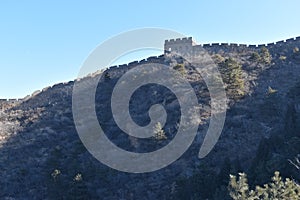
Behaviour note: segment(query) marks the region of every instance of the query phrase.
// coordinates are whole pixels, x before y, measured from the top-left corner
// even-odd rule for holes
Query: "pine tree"
[[[261,49],[260,56],[261,62],[264,64],[270,64],[272,60],[272,58],[271,54],[270,54],[268,49],[266,47],[262,47]]]
[[[225,89],[226,87],[227,94],[235,99],[236,99],[243,96],[244,94],[244,81],[242,77],[242,65],[232,58],[229,58],[220,64],[220,70],[222,77],[223,81],[226,85]]]
[[[163,129],[162,128],[161,124],[160,123],[159,121],[155,126],[154,131],[154,135],[155,139],[159,140],[163,140],[167,139],[167,137]]]
[[[239,179],[237,180],[236,176],[230,175],[230,180],[228,188],[230,192],[230,196],[235,200],[261,200],[259,199],[266,200],[272,199],[283,200],[300,200],[300,186],[289,178],[285,179],[283,182],[278,171],[276,171],[270,183],[266,184],[262,187],[256,186],[255,190],[250,190],[247,181],[247,177],[245,173],[239,173]]]

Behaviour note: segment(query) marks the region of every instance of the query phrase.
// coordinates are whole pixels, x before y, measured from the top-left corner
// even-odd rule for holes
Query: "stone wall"
[[[258,51],[263,47],[267,47],[272,54],[276,54],[278,52],[282,52],[291,53],[295,47],[300,48],[300,37],[292,38],[289,39],[267,44],[253,45],[230,43],[219,43],[203,44],[197,45],[193,40],[191,37],[186,38],[165,40],[164,49],[165,52],[164,55],[150,57],[139,61],[135,61],[128,64],[112,66],[100,72],[107,73],[112,77],[119,77],[127,71],[140,64],[155,63],[168,64],[164,56],[171,52],[178,53],[183,56],[187,54],[197,55],[199,53],[204,49],[210,53],[219,53],[220,51],[227,52],[239,52],[249,50]],[[20,99],[0,99],[0,106],[7,104],[15,104],[20,103],[29,99],[49,89],[54,88],[63,87],[67,85],[73,85],[73,80],[69,82],[56,84],[34,92],[32,94]],[[95,74],[92,74],[84,78],[74,80],[76,81],[80,81],[80,80],[98,75],[99,73],[95,72]]]
[[[34,92],[30,95],[25,96],[27,97],[16,99],[0,99],[0,108],[3,108],[4,106],[11,105],[16,105],[28,100],[29,99],[34,97],[48,90],[53,88],[57,88],[61,87],[62,88],[66,86],[67,85],[73,84],[74,81],[68,81],[70,82],[60,83],[56,84],[52,86],[49,86],[41,90],[38,90]]]
[[[262,48],[263,47],[267,47],[271,53],[276,51],[274,50],[291,47],[290,49],[292,49],[296,47],[300,47],[300,37],[292,38],[272,43],[255,45],[242,44],[230,43],[216,43],[204,44],[196,45],[192,38],[190,36],[189,38],[175,39],[167,40],[166,39],[164,49],[166,54],[167,53],[171,52],[178,53],[184,55],[188,52],[194,52],[194,53],[198,51],[202,48],[210,52],[218,53],[220,51],[233,51],[254,50],[258,50]]]
[[[104,73],[108,73],[110,77],[116,77],[120,76],[125,73],[129,70],[137,66],[137,65],[151,63],[159,63],[164,64],[165,62],[166,61],[162,58],[164,57],[162,54],[161,56],[157,56],[149,57],[146,59],[141,60],[139,61],[135,61],[127,64],[112,66],[108,68],[104,71]]]
[[[192,37],[188,37],[190,38],[173,39],[169,40],[165,40],[164,49],[166,53],[169,52],[178,52],[183,53],[190,52],[195,44],[192,39]]]

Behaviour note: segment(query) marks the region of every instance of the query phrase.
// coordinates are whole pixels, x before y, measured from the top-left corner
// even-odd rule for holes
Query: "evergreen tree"
[[[272,60],[271,54],[270,54],[268,49],[266,47],[262,47],[261,50],[260,55],[261,63],[266,64],[270,64]]]
[[[300,186],[292,180],[288,178],[283,181],[278,172],[276,171],[270,183],[266,184],[262,187],[258,186],[255,187],[255,190],[250,190],[247,180],[247,177],[245,173],[239,173],[239,178],[237,181],[236,176],[230,175],[230,180],[228,188],[230,192],[230,196],[235,200],[267,200],[271,199],[284,200],[300,200]]]
[[[154,131],[154,135],[155,139],[159,140],[163,140],[167,139],[167,137],[163,129],[162,128],[161,124],[159,123],[161,122],[158,122],[155,127]]]
[[[232,58],[228,58],[230,59],[226,59],[224,62],[220,63],[219,67],[222,77],[223,81],[226,85],[225,86],[226,91],[229,96],[235,99],[242,97],[244,94],[244,81],[242,77],[242,65]]]

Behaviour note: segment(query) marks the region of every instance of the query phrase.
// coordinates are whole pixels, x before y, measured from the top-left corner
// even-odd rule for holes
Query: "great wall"
[[[112,76],[117,76],[124,73],[129,70],[141,64],[152,63],[157,63],[166,64],[166,61],[163,59],[165,55],[171,52],[177,53],[181,55],[184,55],[188,53],[192,53],[194,55],[203,50],[203,49],[210,53],[219,53],[220,51],[227,52],[225,51],[236,52],[242,52],[246,50],[258,51],[263,47],[267,47],[271,54],[275,54],[276,50],[284,48],[286,52],[291,51],[296,47],[300,48],[300,36],[298,37],[292,38],[272,43],[264,44],[253,45],[232,43],[221,43],[199,44],[199,45],[194,42],[192,37],[165,40],[164,45],[164,54],[159,56],[153,56],[139,61],[135,61],[127,64],[112,66],[89,75],[87,77],[80,79],[76,79],[75,81],[79,81],[88,77],[96,75],[100,73],[108,73]],[[56,84],[34,92],[30,95],[25,96],[27,97],[16,99],[0,99],[0,108],[8,104],[12,104],[13,105],[21,103],[51,88],[62,87],[66,85],[73,85],[74,81],[70,81],[68,82]]]
[[[299,47],[300,43],[300,36],[298,37],[292,38],[272,43],[255,45],[242,44],[230,43],[219,43],[201,44],[197,45],[193,40],[192,37],[186,38],[177,39],[165,40],[164,50],[167,52],[174,51],[179,53],[182,55],[186,52],[191,52],[198,53],[196,52],[202,49],[202,48],[209,52],[213,52],[216,53],[221,50],[224,51],[233,51],[254,50],[258,50],[262,48],[263,47],[267,47],[270,52],[273,53],[275,49],[281,48],[285,48],[290,46],[295,47]]]

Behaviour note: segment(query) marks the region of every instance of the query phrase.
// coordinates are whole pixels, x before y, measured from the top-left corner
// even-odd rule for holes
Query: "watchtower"
[[[181,38],[174,40],[176,39],[165,40],[164,49],[165,53],[171,53],[169,52],[177,53],[183,55],[187,53],[192,52],[193,47],[194,43],[192,39],[192,37],[188,37],[190,38]]]

